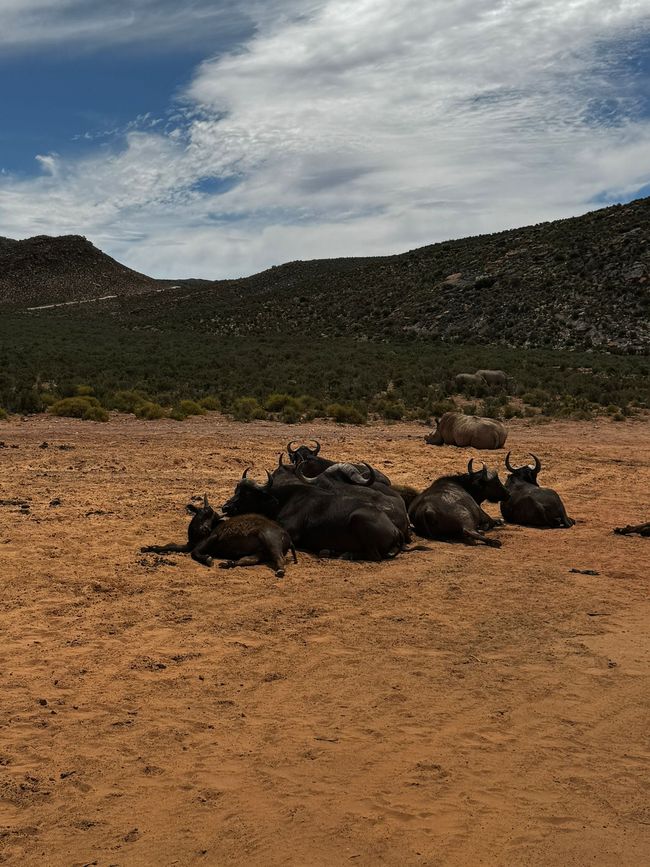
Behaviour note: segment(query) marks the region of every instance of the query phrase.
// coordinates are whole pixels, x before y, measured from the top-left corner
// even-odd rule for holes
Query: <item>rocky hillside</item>
[[[580,217],[487,235],[436,244],[391,257],[290,263],[255,276],[197,292],[192,307],[210,329],[223,333],[293,330],[324,336],[347,334],[370,340],[408,336],[452,342],[499,343],[515,347],[596,348],[607,351],[642,352],[650,350],[650,198],[600,210]]]
[[[0,306],[18,308],[86,300],[108,295],[129,295],[152,290],[159,286],[159,282],[126,267],[100,251],[84,237],[74,235],[56,237],[38,236],[23,240],[0,238]]]
[[[225,281],[167,281],[164,306],[153,290],[163,285],[110,260],[82,238],[37,238],[19,242],[0,241],[0,298],[27,306],[56,299],[62,301],[113,293],[122,296],[107,309],[130,328],[164,328],[180,321],[196,330],[223,335],[298,334],[317,337],[352,337],[358,340],[426,339],[446,342],[642,353],[650,350],[650,198],[568,219],[498,233],[435,244],[391,257],[319,260],[288,263],[245,279]]]

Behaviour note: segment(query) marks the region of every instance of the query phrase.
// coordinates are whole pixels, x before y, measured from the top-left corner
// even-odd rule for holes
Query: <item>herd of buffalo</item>
[[[394,557],[408,548],[412,530],[427,539],[450,540],[500,547],[502,542],[485,534],[504,522],[536,527],[569,528],[574,524],[556,491],[537,485],[542,463],[533,455],[534,465],[512,466],[509,451],[504,462],[509,474],[504,485],[496,472],[483,465],[477,468],[471,459],[465,472],[440,477],[423,491],[393,484],[385,474],[366,463],[354,464],[326,459],[320,455],[320,444],[295,446],[292,441],[287,448],[288,460],[280,453],[278,465],[263,484],[249,478],[246,468],[231,497],[217,511],[210,506],[207,495],[200,506],[189,504],[191,514],[187,543],[145,547],[141,551],[155,553],[186,552],[202,565],[211,566],[214,558],[224,560],[221,568],[269,563],[279,578],[284,575],[286,553],[291,552],[296,561],[295,547],[323,556],[376,561]],[[483,502],[499,503],[503,519],[495,519],[480,507]],[[443,415],[436,432],[447,425]]]

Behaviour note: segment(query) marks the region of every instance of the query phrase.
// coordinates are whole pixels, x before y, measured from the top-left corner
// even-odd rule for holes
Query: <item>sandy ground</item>
[[[422,426],[401,425],[362,428],[233,424],[214,415],[181,423],[116,418],[106,425],[41,417],[2,424],[0,534],[0,861],[8,864],[69,865],[639,865],[650,862],[650,601],[650,539],[612,536],[613,526],[650,519],[650,424],[513,422],[509,442],[519,463],[532,448],[547,466],[540,479],[560,491],[577,525],[567,532],[504,527],[501,550],[442,543],[379,565],[321,560],[304,554],[280,581],[266,568],[208,571],[184,556],[142,555],[140,545],[186,538],[185,502],[206,490],[220,504],[250,461],[261,477],[287,439],[318,434],[325,454],[372,461],[398,481],[422,486],[446,470],[462,469],[474,451],[425,446]],[[493,465],[504,456],[499,452],[481,455]],[[571,573],[572,568],[597,570],[596,576]],[[5,501],[26,499],[29,511]]]

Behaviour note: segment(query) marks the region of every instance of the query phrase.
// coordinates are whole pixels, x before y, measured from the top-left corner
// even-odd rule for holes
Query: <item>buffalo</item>
[[[645,537],[650,537],[650,522],[645,522],[637,525],[628,525],[624,527],[615,528],[614,533],[623,535],[634,534],[638,534]]]
[[[305,476],[312,478],[317,476],[328,468],[338,462],[324,458],[319,456],[321,447],[319,441],[313,441],[315,444],[313,449],[306,445],[301,445],[293,449],[294,441],[287,444],[287,452],[292,463],[296,465],[300,463],[302,466],[302,471]],[[373,469],[377,480],[387,485],[391,484],[390,479],[379,470]],[[366,464],[353,464],[361,472],[365,471]]]
[[[446,412],[436,423],[436,429],[424,438],[428,444],[437,445],[447,444],[462,447],[473,447],[477,449],[503,449],[507,436],[506,426],[498,420],[474,416],[468,416],[458,412]]]
[[[473,470],[473,460],[469,460],[467,473],[439,478],[413,500],[409,508],[409,516],[417,533],[430,539],[460,539],[473,546],[479,542],[494,547],[501,547],[501,541],[485,537],[484,532],[500,525],[501,521],[493,518],[481,508],[480,504],[486,500],[495,503],[505,500],[508,495],[496,472],[487,470],[484,464],[480,470]]]
[[[480,376],[489,386],[499,386],[504,387],[507,385],[509,378],[506,372],[502,370],[489,370],[476,370],[476,376]]]
[[[332,490],[317,484],[310,484],[299,477],[293,467],[279,466],[273,475],[267,472],[267,484],[260,484],[248,478],[246,469],[232,496],[222,507],[224,513],[231,516],[249,513],[260,513],[276,521],[285,528],[297,547],[316,553],[326,553],[331,556],[342,556],[351,559],[380,560],[393,557],[402,550],[405,540],[404,533],[397,528],[384,509],[358,492],[366,489],[352,484],[333,484]]]
[[[164,553],[190,553],[193,559],[206,566],[211,566],[214,557],[225,558],[226,562],[220,564],[220,568],[256,565],[263,562],[270,562],[278,578],[285,575],[285,556],[290,548],[295,564],[297,560],[295,548],[288,533],[275,522],[266,517],[256,514],[246,514],[227,520],[212,509],[205,494],[202,508],[190,503],[187,508],[193,515],[188,528],[188,543],[181,545],[172,543],[160,546],[153,545],[141,548],[141,552]]]
[[[568,516],[564,505],[559,495],[552,489],[539,487],[537,477],[541,467],[540,459],[531,453],[535,462],[533,466],[513,467],[510,462],[510,451],[504,461],[510,474],[505,483],[510,497],[501,503],[501,512],[506,522],[535,527],[558,528],[570,528],[576,522]]]
[[[401,495],[390,486],[378,481],[374,470],[366,463],[367,477],[361,474],[355,464],[342,463],[329,466],[324,472],[311,479],[303,474],[303,464],[298,464],[295,468],[295,475],[306,484],[325,490],[341,494],[350,493],[350,485],[354,485],[354,495],[375,504],[378,508],[385,512],[393,523],[402,534],[405,542],[410,541],[410,525],[404,500]]]

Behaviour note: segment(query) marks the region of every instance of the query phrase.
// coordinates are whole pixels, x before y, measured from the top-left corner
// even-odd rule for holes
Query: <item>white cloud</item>
[[[619,67],[625,46],[649,25],[647,3],[629,0],[409,0],[397,6],[389,0],[331,0],[278,3],[247,6],[258,27],[243,48],[201,64],[187,92],[188,119],[170,132],[127,132],[123,151],[71,163],[51,156],[38,158],[48,173],[27,181],[0,179],[0,218],[7,234],[81,232],[130,265],[160,276],[236,276],[289,259],[393,252],[434,241],[584,212],[601,191],[627,194],[650,180],[650,121],[639,115],[639,84],[630,68]],[[220,194],[201,189],[201,178],[233,178],[240,183]],[[139,13],[161,4],[140,0]]]

